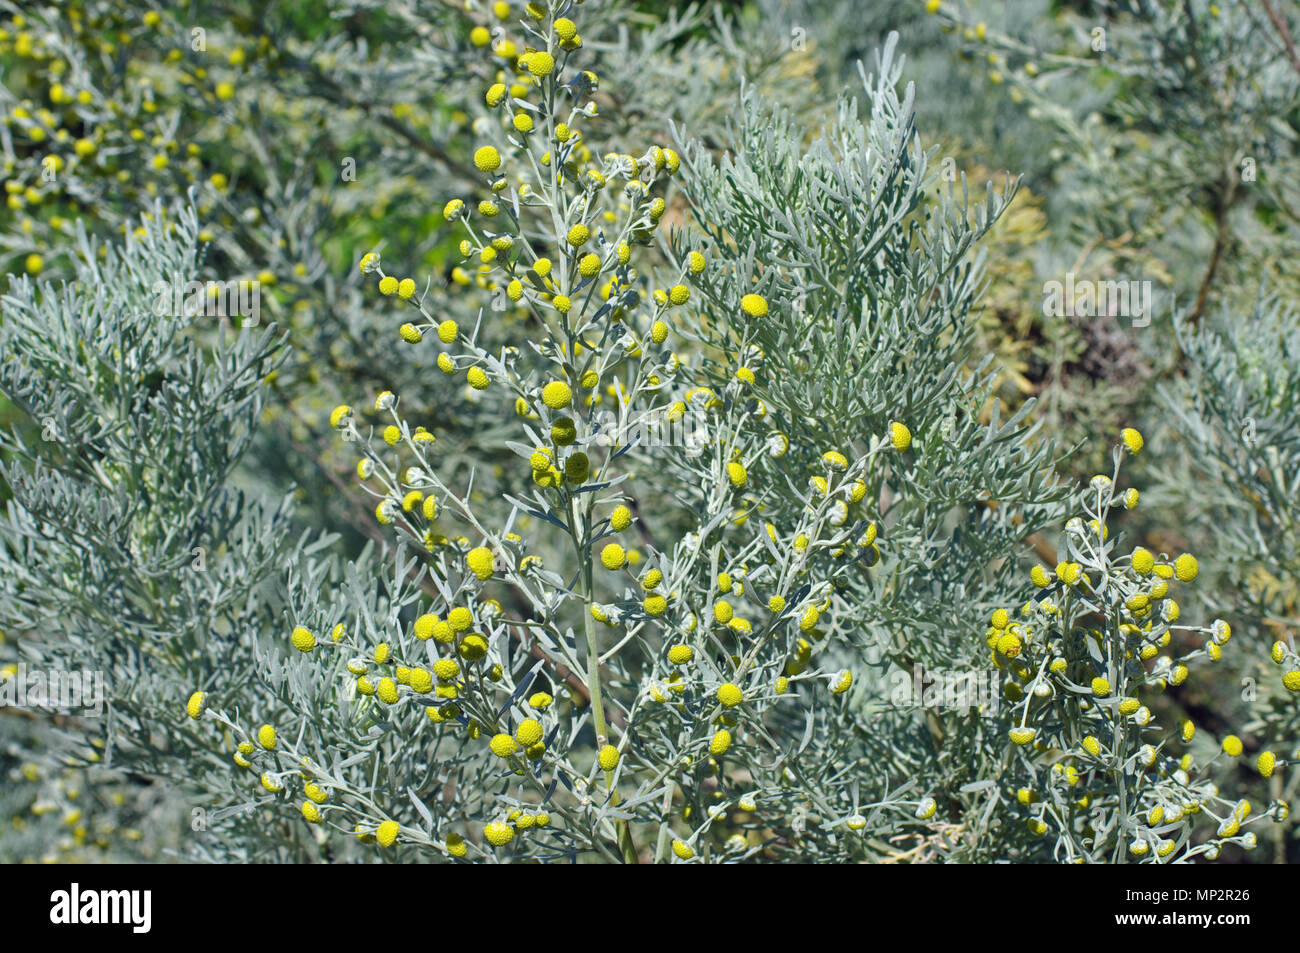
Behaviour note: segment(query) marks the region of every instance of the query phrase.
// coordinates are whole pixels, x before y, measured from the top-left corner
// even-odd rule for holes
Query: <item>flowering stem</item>
[[[608,741],[608,729],[605,717],[599,668],[600,661],[595,620],[591,614],[590,607],[594,592],[593,570],[589,546],[584,552],[577,535],[575,518],[570,525],[574,525],[573,538],[579,549],[579,557],[583,562],[584,627],[586,640],[587,684],[590,693],[596,737],[597,759],[600,750]],[[628,823],[625,819],[618,822],[618,840],[625,862],[637,864],[638,860]],[[606,786],[611,798],[615,796],[613,790],[613,771],[604,771]]]

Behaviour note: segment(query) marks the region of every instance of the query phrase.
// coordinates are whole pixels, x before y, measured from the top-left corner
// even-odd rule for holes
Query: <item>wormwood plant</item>
[[[0,522],[0,629],[7,633],[5,678],[15,677],[20,663],[32,669],[99,672],[104,676],[107,709],[100,718],[61,717],[6,756],[28,758],[27,766],[9,763],[15,782],[36,784],[37,816],[56,811],[78,845],[123,832],[131,819],[178,828],[189,812],[147,787],[110,784],[126,775],[180,782],[203,775],[185,736],[170,733],[160,720],[165,700],[196,679],[238,695],[253,663],[256,634],[268,625],[267,581],[284,559],[302,558],[303,545],[289,545],[284,508],[254,504],[228,483],[256,428],[264,379],[283,358],[282,336],[264,329],[201,345],[213,332],[194,300],[181,315],[156,314],[156,283],[194,275],[197,222],[191,209],[166,218],[160,208],[123,247],[104,246],[81,233],[73,280],[57,285],[17,278],[0,302],[0,344],[7,358],[0,369],[0,391],[23,415],[22,425],[0,437],[0,476],[12,497]],[[121,806],[123,819],[104,832],[89,807],[91,785],[103,782],[105,805]],[[174,819],[159,821],[155,807]]]
[[[1279,799],[1257,814],[1249,800],[1226,797],[1212,779],[1215,762],[1240,757],[1244,747],[1238,735],[1225,735],[1213,757],[1187,750],[1197,726],[1188,718],[1177,727],[1161,728],[1152,712],[1154,695],[1182,684],[1197,663],[1218,662],[1233,632],[1227,620],[1215,619],[1207,625],[1187,625],[1170,585],[1191,584],[1200,574],[1198,559],[1186,552],[1173,557],[1137,546],[1127,552],[1109,535],[1113,515],[1138,506],[1139,491],[1117,489],[1122,456],[1143,450],[1143,436],[1129,427],[1113,453],[1112,475],[1096,474],[1078,496],[1082,513],[1066,522],[1062,561],[1053,570],[1038,564],[1029,575],[1040,593],[1013,614],[1006,609],[995,610],[985,637],[997,665],[1009,674],[1004,691],[1011,703],[1007,773],[1030,834],[1048,839],[1054,859],[1065,862],[1186,861],[1199,856],[1215,860],[1227,843],[1253,850],[1258,838],[1244,827],[1267,818],[1284,821],[1290,808]]]
[[[869,706],[848,698],[872,630],[896,664],[969,655],[965,645],[935,646],[903,634],[902,600],[935,599],[946,559],[1006,559],[1037,508],[1058,502],[1044,450],[1028,451],[1022,425],[971,419],[987,398],[988,377],[963,372],[978,271],[963,259],[1000,208],[972,208],[926,192],[925,155],[916,144],[890,43],[865,88],[872,118],[863,124],[847,99],[829,135],[802,155],[786,119],[760,135],[760,107],[747,100],[737,137],[738,159],[711,191],[701,149],[693,194],[715,193],[717,208],[695,200],[702,227],[674,235],[657,270],[646,249],[668,204],[659,192],[683,164],[678,150],[653,144],[639,154],[579,152],[597,133],[596,74],[582,68],[574,23],[559,4],[532,23],[521,65],[540,81],[538,100],[521,100],[498,82],[484,96],[514,131],[473,152],[493,197],[472,205],[452,197],[443,216],[465,234],[460,248],[528,321],[528,338],[493,352],[478,343],[489,313],[464,321],[426,308],[414,279],[395,276],[373,252],[360,262],[378,290],[410,309],[399,334],[413,346],[437,348],[441,372],[463,378],[481,414],[517,416],[516,479],[497,507],[475,491],[475,477],[446,480],[432,423],[410,418],[393,392],[375,398],[373,425],[344,403],[330,420],[363,453],[356,467],[380,523],[395,533],[394,567],[378,610],[296,568],[286,640],[306,657],[287,663],[277,683],[292,712],[259,726],[199,685],[187,712],[238,742],[234,763],[326,840],[332,831],[454,858],[659,860],[870,857],[899,852],[882,839],[928,840],[939,801],[923,784],[953,784],[917,767],[936,743],[918,720],[912,743],[875,740]],[[965,577],[977,600],[999,583],[970,566]],[[323,717],[320,693],[331,683],[348,694]]]

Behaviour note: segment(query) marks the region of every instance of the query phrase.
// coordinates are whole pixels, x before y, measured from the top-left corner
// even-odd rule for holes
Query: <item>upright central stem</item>
[[[592,558],[589,548],[585,551],[579,543],[579,557],[583,563],[583,595],[586,602],[584,618],[587,664],[587,684],[590,692],[596,736],[596,756],[598,760],[600,750],[608,741],[608,729],[605,717],[599,666],[600,662],[595,619],[591,613],[591,602],[594,596],[594,584]],[[625,862],[634,864],[638,862],[637,850],[632,840],[629,822],[625,819],[617,823],[617,840]],[[617,804],[617,796],[613,790],[614,771],[604,771],[606,787],[610,793],[611,803]],[[579,540],[575,532],[575,544]]]
[[[590,691],[596,734],[597,751],[608,741],[607,725],[605,720],[599,666],[599,655],[595,625],[595,620],[591,613],[590,601],[594,593],[592,564],[589,553],[584,562],[584,595],[588,603],[584,617],[585,625],[588,687]],[[610,777],[607,771],[607,783]]]

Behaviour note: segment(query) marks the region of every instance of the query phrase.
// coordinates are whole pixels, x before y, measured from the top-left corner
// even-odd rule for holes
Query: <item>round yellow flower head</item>
[[[481,660],[486,656],[488,648],[487,642],[481,635],[472,634],[464,637],[460,645],[459,650],[462,657],[471,662]]]
[[[433,674],[426,669],[419,667],[410,669],[407,684],[416,692],[420,694],[429,694],[433,689]]]
[[[1196,558],[1190,554],[1183,553],[1174,560],[1174,574],[1179,581],[1186,582],[1191,582],[1197,577],[1199,570]]]
[[[381,679],[376,691],[377,697],[386,704],[394,704],[397,702],[399,695],[396,683],[392,678],[385,677]]]
[[[994,644],[997,652],[1009,658],[1013,658],[1018,656],[1022,649],[1022,642],[1014,633],[1006,632],[999,636]]]
[[[556,64],[552,55],[544,51],[539,51],[531,54],[528,59],[527,66],[529,72],[534,76],[539,78],[551,75]]]
[[[610,520],[612,528],[617,531],[625,530],[630,525],[632,517],[631,510],[626,506],[620,505],[615,508],[611,514]]]
[[[1046,570],[1042,565],[1035,565],[1030,572],[1031,581],[1039,588],[1046,588],[1050,583],[1050,579]]]
[[[552,381],[543,388],[542,397],[544,404],[553,410],[560,410],[570,406],[572,398],[572,393],[569,385],[562,381]]]
[[[905,451],[910,447],[912,436],[909,429],[905,425],[900,422],[893,422],[890,426],[889,435],[892,446],[898,451]]]
[[[492,737],[489,743],[489,747],[493,754],[500,758],[505,759],[510,757],[515,751],[515,741],[510,734],[502,733],[498,733]]]
[[[378,284],[378,288],[381,293],[386,296],[390,296],[398,290],[399,283],[397,279],[391,275],[382,277]]]
[[[735,488],[739,488],[744,486],[747,482],[747,472],[745,467],[739,462],[733,461],[727,464],[727,472],[728,478]]]
[[[1144,441],[1140,432],[1132,428],[1126,428],[1121,431],[1120,437],[1123,444],[1128,453],[1136,455],[1143,449]]]
[[[481,147],[475,151],[473,158],[476,168],[483,172],[493,172],[501,167],[501,156],[495,147],[489,145]]]
[[[580,247],[586,243],[590,237],[590,230],[587,225],[579,223],[571,227],[567,235],[568,243],[575,248]]]
[[[935,799],[927,796],[920,801],[914,815],[918,819],[927,820],[933,817],[937,810],[937,803]]]
[[[320,809],[310,800],[302,802],[301,811],[302,815],[305,820],[310,823],[319,823],[322,819],[322,815]]]
[[[577,30],[576,26],[572,20],[566,17],[562,17],[555,20],[553,26],[556,33],[563,42],[570,42],[577,34]]]
[[[744,699],[743,691],[733,683],[725,683],[717,689],[717,697],[719,701],[724,707],[731,708],[740,705]]]
[[[616,543],[608,543],[602,550],[600,556],[601,563],[608,569],[612,571],[622,568],[626,561],[626,555],[622,547]]]
[[[375,834],[376,839],[380,845],[386,848],[391,846],[397,839],[400,829],[398,822],[391,820],[385,820],[378,825]]]
[[[488,580],[493,576],[495,561],[492,551],[486,547],[476,547],[468,552],[466,556],[466,562],[470,570],[481,580]]]
[[[553,423],[551,433],[553,441],[560,446],[568,446],[573,444],[577,438],[576,424],[571,417],[558,417]]]
[[[741,300],[741,310],[747,315],[751,317],[760,318],[766,316],[769,310],[767,301],[759,295],[750,293],[743,296]]]
[[[406,300],[411,300],[411,295],[415,294],[415,282],[409,278],[403,278],[403,280],[398,282],[398,297],[406,302]],[[414,343],[421,340],[421,335],[414,325],[403,325],[415,332],[415,337],[411,338],[406,333],[401,336]]]
[[[1142,575],[1148,575],[1153,571],[1155,563],[1154,555],[1148,550],[1139,546],[1133,550],[1131,558],[1131,564],[1134,571]]]
[[[468,854],[468,846],[462,837],[455,833],[447,834],[445,841],[445,846],[448,854],[455,858],[465,858]]]
[[[273,726],[266,724],[259,728],[257,735],[258,742],[265,750],[273,750],[277,744],[276,732]]]
[[[851,672],[846,669],[841,671],[837,676],[831,687],[831,691],[836,694],[843,694],[851,688],[853,681],[853,676]]]
[[[1267,750],[1260,753],[1257,759],[1257,768],[1262,777],[1266,778],[1271,777],[1275,769],[1276,762],[1276,758],[1273,752]]]
[[[1057,564],[1056,575],[1060,580],[1068,585],[1074,585],[1078,583],[1081,577],[1082,569],[1081,564],[1074,562],[1065,562]]]
[[[516,729],[515,739],[526,748],[535,745],[543,739],[543,727],[539,721],[530,718],[522,721]]]
[[[1241,755],[1243,750],[1241,739],[1234,735],[1228,735],[1223,739],[1222,746],[1222,750],[1231,757],[1237,757]]]
[[[726,753],[729,749],[732,743],[732,737],[729,731],[725,729],[721,729],[714,734],[710,743],[710,753],[715,756],[720,756]]]
[[[1291,692],[1300,692],[1300,670],[1292,670],[1284,674],[1282,680],[1284,687]]]
[[[613,771],[619,763],[620,759],[620,753],[616,747],[607,743],[600,750],[598,754],[598,763],[601,769],[605,771]]]
[[[436,627],[441,621],[436,614],[430,614],[426,613],[418,617],[415,621],[413,627],[413,631],[418,640],[426,641],[434,635]]]
[[[329,418],[331,427],[337,429],[341,427],[347,417],[351,416],[353,410],[349,405],[343,404],[334,408]]]
[[[671,647],[668,652],[668,658],[671,663],[675,665],[685,665],[692,661],[694,657],[694,653],[693,648],[688,645],[679,644]]]
[[[201,691],[195,691],[189,698],[186,705],[186,711],[189,717],[196,720],[202,715],[206,707],[207,694]]]
[[[674,839],[671,844],[674,855],[683,860],[689,860],[695,856],[694,850],[688,845],[680,840]]]
[[[1100,697],[1104,697],[1110,693],[1110,683],[1106,678],[1098,676],[1092,679],[1091,688],[1093,694]]]
[[[438,327],[437,331],[439,339],[444,343],[450,344],[455,342],[459,331],[458,325],[454,320],[448,319],[441,322]]]
[[[1010,740],[1017,745],[1024,746],[1032,742],[1036,734],[1035,730],[1031,728],[1023,727],[1022,728],[1012,729],[1009,733]]]
[[[308,653],[312,651],[316,644],[316,638],[309,630],[301,626],[297,626],[292,630],[291,637],[291,642],[293,647],[304,653]]]

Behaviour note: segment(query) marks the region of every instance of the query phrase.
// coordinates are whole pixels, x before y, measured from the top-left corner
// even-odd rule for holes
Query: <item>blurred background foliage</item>
[[[608,137],[632,150],[672,141],[674,127],[709,146],[722,143],[743,81],[814,129],[833,116],[837,94],[894,29],[917,92],[917,126],[937,148],[938,189],[1021,183],[1012,203],[982,243],[987,285],[976,322],[980,352],[995,355],[995,396],[1013,410],[1034,396],[1030,419],[1070,452],[1057,462],[1063,475],[1081,479],[1101,469],[1119,427],[1140,427],[1149,447],[1129,473],[1145,489],[1133,541],[1202,555],[1205,586],[1253,649],[1225,663],[1210,695],[1170,694],[1169,703],[1297,739],[1293,701],[1283,698],[1262,714],[1242,685],[1277,681],[1260,661],[1274,639],[1293,640],[1298,620],[1300,424],[1296,300],[1300,180],[1300,66],[1295,5],[1271,2],[828,0],[590,3],[584,4],[584,40],[612,121]],[[506,61],[491,50],[513,35],[522,4],[447,0],[62,0],[56,3],[0,1],[0,151],[5,191],[0,211],[0,269],[57,279],[70,274],[76,230],[117,238],[191,195],[199,215],[202,277],[261,281],[262,319],[288,331],[287,359],[273,374],[260,429],[235,478],[250,493],[271,501],[293,486],[297,529],[342,531],[338,551],[353,556],[378,532],[364,499],[351,491],[353,456],[337,445],[326,419],[330,407],[392,389],[438,435],[450,473],[477,461],[481,491],[498,490],[500,435],[458,412],[466,385],[438,373],[428,350],[404,352],[391,302],[365,289],[355,263],[370,250],[428,290],[432,310],[492,311],[497,289],[460,260],[456,235],[440,214],[449,197],[479,198],[480,178],[465,164],[480,124],[500,121],[482,99]],[[2,858],[159,857],[169,835],[142,839],[134,820],[150,810],[115,790],[92,796],[79,775],[39,768],[21,756],[35,729],[26,718],[0,717]],[[1151,281],[1155,306],[1148,326],[1119,315],[1045,316],[1044,282],[1078,279]],[[0,401],[0,427],[35,436],[35,424]],[[516,335],[509,312],[483,332],[503,344]],[[1030,558],[1054,560],[1055,540],[1035,537]],[[670,191],[668,221],[688,219],[685,200]],[[192,328],[199,342],[214,345],[229,327]]]

